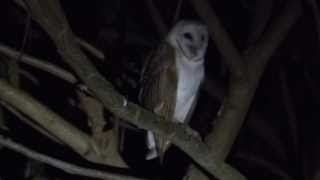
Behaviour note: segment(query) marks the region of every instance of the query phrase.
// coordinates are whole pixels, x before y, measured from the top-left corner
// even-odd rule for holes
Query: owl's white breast
[[[180,58],[177,58],[176,64],[178,72],[178,83],[177,96],[174,116],[177,121],[182,123],[184,122],[189,111],[195,99],[197,92],[202,81],[204,77],[204,66],[203,61],[199,62],[188,62],[185,58],[180,56]]]

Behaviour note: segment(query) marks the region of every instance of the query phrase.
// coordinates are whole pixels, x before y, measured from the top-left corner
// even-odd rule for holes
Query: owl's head
[[[199,61],[202,60],[205,54],[208,43],[208,31],[206,25],[196,21],[185,20],[181,20],[183,21],[178,22],[173,29],[169,33],[167,41],[179,52],[189,60],[193,62]]]

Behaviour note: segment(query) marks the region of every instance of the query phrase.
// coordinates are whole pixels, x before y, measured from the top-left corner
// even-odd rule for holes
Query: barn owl
[[[167,37],[157,50],[147,60],[142,70],[141,79],[141,87],[139,97],[141,104],[146,108],[163,117],[163,119],[179,123],[188,123],[196,103],[199,87],[204,78],[204,58],[208,42],[208,32],[205,25],[195,21],[184,20],[177,23],[169,33]],[[146,156],[147,161],[148,160],[158,157],[162,160],[164,154],[170,145],[170,142],[164,138],[157,135],[150,131],[148,131],[146,140],[149,151]]]

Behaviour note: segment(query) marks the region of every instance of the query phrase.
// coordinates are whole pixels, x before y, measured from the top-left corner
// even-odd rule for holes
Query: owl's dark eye
[[[187,32],[183,34],[184,38],[188,39],[189,40],[193,40],[193,38],[191,34],[192,33]]]

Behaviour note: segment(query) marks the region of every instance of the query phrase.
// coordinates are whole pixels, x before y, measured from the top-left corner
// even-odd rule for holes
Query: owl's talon
[[[201,140],[202,139],[200,135],[197,131],[193,130],[194,131],[191,131],[192,136],[193,136],[197,139]]]
[[[185,126],[187,134],[191,136],[196,138],[197,139],[202,140],[202,139],[199,133],[195,130],[194,130],[188,126],[186,125],[185,124],[186,128]]]

